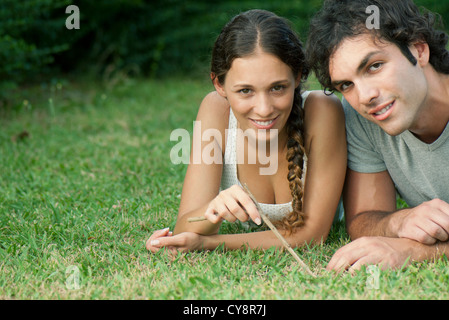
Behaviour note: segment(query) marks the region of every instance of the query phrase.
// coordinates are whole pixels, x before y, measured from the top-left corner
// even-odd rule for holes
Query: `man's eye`
[[[383,64],[381,62],[378,62],[373,64],[369,67],[370,72],[371,71],[376,71],[381,68]]]
[[[338,90],[342,92],[348,89],[352,83],[350,82],[344,82],[346,83],[342,83],[340,86],[340,90]]]
[[[280,91],[284,89],[286,87],[282,85],[276,85],[278,86],[274,86],[272,89],[272,91]]]

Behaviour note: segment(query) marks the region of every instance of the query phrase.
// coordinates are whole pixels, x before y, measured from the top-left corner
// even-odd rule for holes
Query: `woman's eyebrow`
[[[283,79],[281,80],[277,80],[271,83],[270,86],[274,86],[284,84],[289,84],[290,82],[290,80],[288,79]],[[253,87],[253,85],[246,83],[238,83],[234,85],[233,84],[232,88],[238,88],[242,87],[249,88]]]

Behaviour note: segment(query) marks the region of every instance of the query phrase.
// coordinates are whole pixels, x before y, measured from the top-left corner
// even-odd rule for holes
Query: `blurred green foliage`
[[[224,24],[233,16],[248,9],[257,8],[270,10],[289,19],[304,41],[306,40],[308,21],[319,8],[323,0],[293,0],[289,1],[269,0],[199,0],[193,1],[177,0],[38,0],[0,0],[0,83],[18,83],[35,79],[39,76],[60,73],[85,72],[110,78],[119,73],[157,77],[176,74],[207,75],[209,67],[210,52],[214,41]],[[440,13],[445,21],[449,21],[449,1],[429,0],[414,0],[418,5],[422,5],[433,11]],[[80,29],[67,30],[65,23],[69,15],[65,11],[66,7],[72,4],[77,5],[80,11]]]
[[[50,18],[50,14],[54,11],[66,5],[67,1],[56,1],[48,0],[30,1],[0,0],[0,81],[10,80],[9,81],[21,80],[32,75],[41,68],[52,63],[54,54],[69,49],[69,44],[62,39],[58,39],[56,29],[58,24],[64,25],[65,18],[62,16],[54,18]]]

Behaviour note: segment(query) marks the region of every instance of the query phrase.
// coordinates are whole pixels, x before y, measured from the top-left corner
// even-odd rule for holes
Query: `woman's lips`
[[[263,129],[268,130],[272,128],[275,124],[278,117],[277,117],[273,119],[264,120],[260,120],[250,119],[251,122],[259,129]]]

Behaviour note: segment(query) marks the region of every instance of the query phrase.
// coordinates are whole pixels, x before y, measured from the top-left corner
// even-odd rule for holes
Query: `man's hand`
[[[398,237],[411,239],[430,246],[438,241],[444,242],[449,240],[449,204],[439,199],[435,199],[410,209],[405,209],[398,217],[395,228]]]
[[[362,265],[378,265],[383,269],[393,268],[394,269],[402,268],[408,264],[413,251],[413,245],[414,241],[407,239],[380,237],[362,237],[342,247],[336,252],[327,266],[327,270],[343,271],[346,270],[352,272],[360,269]]]

